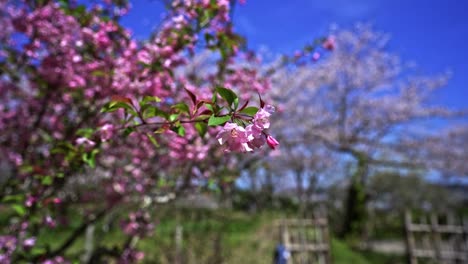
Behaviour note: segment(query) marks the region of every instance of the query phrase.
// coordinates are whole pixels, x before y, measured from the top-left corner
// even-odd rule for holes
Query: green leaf
[[[215,112],[214,109],[214,108],[212,104],[205,104],[205,107],[213,113]]]
[[[211,41],[214,40],[214,37],[208,33],[205,33],[204,38],[205,38],[205,42],[208,44],[210,44]]]
[[[167,181],[163,178],[159,178],[157,186],[160,187],[166,187],[168,185]]]
[[[197,116],[194,120],[199,121],[204,121],[208,120],[211,116],[212,115],[201,115]]]
[[[97,149],[95,149],[90,152],[84,153],[83,152],[82,159],[86,164],[92,168],[95,168],[95,158],[96,154],[100,151]]]
[[[33,166],[29,165],[23,165],[21,166],[20,166],[19,170],[20,172],[25,174],[33,172],[34,169]]]
[[[148,138],[155,147],[158,148],[160,147],[159,143],[157,141],[150,133],[146,133],[146,134]]]
[[[212,96],[212,98],[211,102],[214,104],[218,103],[217,102],[217,97],[218,99],[216,92],[214,92]]]
[[[142,100],[139,104],[141,105],[139,106],[142,106],[149,103],[155,102],[158,103],[156,102],[161,102],[161,99],[159,97],[155,96],[144,96]]]
[[[190,110],[186,103],[180,102],[182,103],[178,103],[170,107],[173,109],[176,109],[180,111],[178,112],[190,114]]]
[[[26,210],[25,206],[24,206],[20,204],[13,204],[11,207],[18,215],[23,216],[26,214]]]
[[[132,106],[125,102],[121,101],[113,101],[106,104],[105,104],[101,110],[102,113],[113,112],[119,109],[123,109],[127,111],[128,111],[128,113],[134,116],[137,116],[137,114],[133,108]]]
[[[91,128],[81,128],[83,129],[79,129],[76,133],[77,135],[82,137],[91,138],[94,132],[95,131]]]
[[[219,95],[227,102],[230,107],[238,97],[232,90],[222,87],[217,87],[216,90]],[[237,103],[238,105],[238,100]]]
[[[248,115],[253,116],[258,112],[259,108],[252,106],[251,107],[247,107],[242,110],[241,113],[243,113]]]
[[[124,136],[124,137],[128,137],[129,135],[135,131],[135,129],[131,127],[126,127],[128,128],[125,128],[123,132]]]
[[[174,132],[178,134],[178,135],[182,137],[186,135],[185,127],[184,127],[179,123],[181,122],[176,122],[170,129]]]
[[[231,116],[229,115],[218,117],[217,117],[213,115],[209,118],[208,123],[208,125],[211,126],[216,126],[221,125],[225,123],[231,119]]]
[[[144,111],[143,116],[145,118],[149,118],[158,116],[167,119],[169,119],[169,114],[164,111],[156,107],[150,106]]]
[[[203,27],[207,26],[211,19],[212,15],[212,11],[208,9],[204,9],[200,19],[199,26],[201,28],[205,28]]]
[[[237,109],[239,105],[239,98],[236,97],[234,100],[234,105],[233,109],[236,110],[237,110]]]
[[[60,0],[57,2],[59,2],[61,6],[68,8],[69,4],[69,1],[67,0]]]
[[[182,137],[185,136],[186,132],[184,127],[183,126],[179,126],[177,130],[177,134]]]
[[[43,248],[33,247],[30,251],[32,255],[42,255],[46,253],[47,252],[45,248]]]
[[[199,122],[195,123],[195,128],[201,137],[204,137],[205,133],[206,135],[207,129],[207,124],[203,122]]]
[[[179,114],[173,114],[169,116],[169,121],[174,122],[179,116]]]
[[[24,199],[24,195],[22,194],[18,194],[14,195],[9,195],[5,196],[2,200],[3,203],[18,202],[22,202]]]
[[[104,71],[100,70],[96,70],[91,72],[92,76],[98,77],[102,77],[106,75]]]
[[[48,186],[52,184],[53,180],[52,176],[48,175],[44,176],[42,176],[41,180],[41,184],[44,185]]]
[[[165,127],[161,127],[159,128],[152,133],[156,134],[160,134],[163,133],[167,131],[167,128]]]
[[[209,179],[208,183],[208,187],[207,185],[208,189],[209,189],[218,193],[220,190],[219,186],[218,185],[215,180],[211,179]]]

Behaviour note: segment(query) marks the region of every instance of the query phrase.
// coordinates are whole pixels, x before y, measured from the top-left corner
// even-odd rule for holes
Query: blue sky
[[[317,37],[324,36],[332,24],[337,24],[340,28],[352,26],[355,22],[370,22],[376,30],[389,33],[391,37],[389,50],[400,55],[406,61],[415,61],[422,73],[435,74],[450,70],[453,75],[447,88],[442,90],[437,96],[438,103],[457,108],[468,107],[468,54],[467,50],[468,36],[468,1],[464,0],[322,0],[247,0],[247,5],[236,5],[234,20],[238,32],[247,37],[249,46],[255,50],[264,45],[276,53],[291,52]],[[144,38],[157,23],[163,10],[161,1],[153,0],[132,1],[133,9],[123,21],[125,25],[129,26],[137,37]]]

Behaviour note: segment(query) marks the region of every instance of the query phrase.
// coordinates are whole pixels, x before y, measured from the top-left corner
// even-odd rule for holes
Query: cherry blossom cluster
[[[142,237],[147,236],[147,235],[152,233],[154,229],[154,224],[151,220],[150,215],[146,212],[140,211],[136,211],[138,212],[134,212],[130,213],[128,219],[122,223],[122,229],[125,234],[129,235]]]
[[[21,1],[0,0],[0,130],[0,156],[4,157],[11,172],[5,183],[0,183],[0,201],[13,216],[6,227],[0,227],[0,262],[67,263],[67,250],[83,233],[69,238],[72,243],[65,243],[60,250],[50,250],[51,246],[39,242],[42,234],[53,228],[74,228],[70,223],[73,217],[88,225],[102,219],[123,204],[153,204],[153,194],[192,184],[196,180],[208,177],[221,166],[236,168],[236,161],[222,166],[220,160],[227,159],[226,151],[245,152],[255,150],[266,144],[275,149],[279,144],[268,132],[272,110],[269,106],[258,108],[252,105],[259,94],[263,95],[270,90],[270,80],[253,66],[245,63],[242,37],[236,34],[230,16],[234,2],[226,0],[173,0],[160,27],[146,42],[137,41],[129,30],[121,25],[119,18],[129,11],[129,1],[105,1],[82,6],[79,1]],[[152,235],[155,222],[148,212],[142,209],[124,219],[120,227],[128,239]],[[129,263],[140,259],[144,256],[131,245],[118,245],[121,263]],[[190,70],[198,55],[209,51],[210,70],[205,71],[200,67]],[[95,206],[88,210],[77,210],[72,217],[69,210],[92,202]]]
[[[253,118],[252,123],[244,127],[236,123],[229,122],[225,124],[223,128],[216,137],[219,143],[225,146],[225,152],[235,151],[236,152],[250,152],[262,147],[266,142],[270,148],[274,149],[279,145],[278,141],[265,131],[270,127],[270,116],[274,111],[274,107],[267,105],[266,107],[259,109]]]
[[[11,256],[15,250],[17,245],[17,238],[14,236],[7,235],[5,236],[0,236],[0,263],[4,263],[7,264],[11,263],[10,258],[11,260]]]

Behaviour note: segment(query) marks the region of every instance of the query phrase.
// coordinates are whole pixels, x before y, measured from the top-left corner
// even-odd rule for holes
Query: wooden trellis
[[[284,219],[279,222],[280,230],[280,238],[281,242],[290,253],[291,256],[287,264],[310,264],[314,263],[323,264],[331,264],[330,249],[330,242],[328,226],[328,222],[326,218],[317,218],[313,219]]]
[[[435,214],[428,216],[421,217],[417,223],[413,222],[413,218],[410,212],[405,212],[405,226],[409,264],[427,263],[450,264],[468,263],[468,223],[467,219],[457,219],[452,215],[441,217]]]

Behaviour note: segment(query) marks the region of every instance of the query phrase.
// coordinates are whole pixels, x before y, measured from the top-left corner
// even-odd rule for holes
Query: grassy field
[[[231,264],[266,263],[272,263],[274,248],[278,242],[279,231],[275,224],[275,220],[284,216],[276,212],[270,212],[254,215],[250,215],[243,213],[226,211],[208,212],[194,212],[187,211],[180,214],[177,219],[171,218],[163,219],[158,227],[154,238],[141,243],[139,247],[147,253],[147,263],[174,263],[176,248],[174,241],[175,229],[178,221],[183,229],[183,242],[180,250],[182,258],[182,263],[227,263]],[[366,264],[377,263],[381,264],[390,263],[394,264],[401,263],[401,258],[374,253],[354,250],[344,242],[334,238],[331,243],[333,264]]]
[[[178,257],[181,263],[212,264],[224,263],[229,264],[264,264],[272,263],[274,249],[278,242],[279,231],[275,224],[276,220],[286,216],[278,212],[266,212],[252,215],[240,212],[221,210],[212,211],[204,210],[170,210],[160,212],[154,235],[150,238],[138,241],[137,247],[145,253],[145,263],[164,264],[175,263]],[[344,242],[337,239],[332,239],[332,258],[334,264],[368,264],[372,263],[387,264],[402,263],[401,258],[368,252],[361,252],[353,249]],[[118,228],[112,228],[107,231],[103,221],[96,225],[94,233],[95,245],[104,245],[109,248],[120,245],[125,239],[125,235],[120,232]],[[60,244],[71,231],[59,228],[52,230],[48,229],[39,236],[39,245],[52,241],[52,249]],[[75,242],[67,252],[67,256],[76,257],[83,253],[85,241],[81,238]],[[177,226],[182,227],[182,241],[178,247],[175,242],[175,235]],[[71,221],[71,226],[77,226],[81,223]]]

